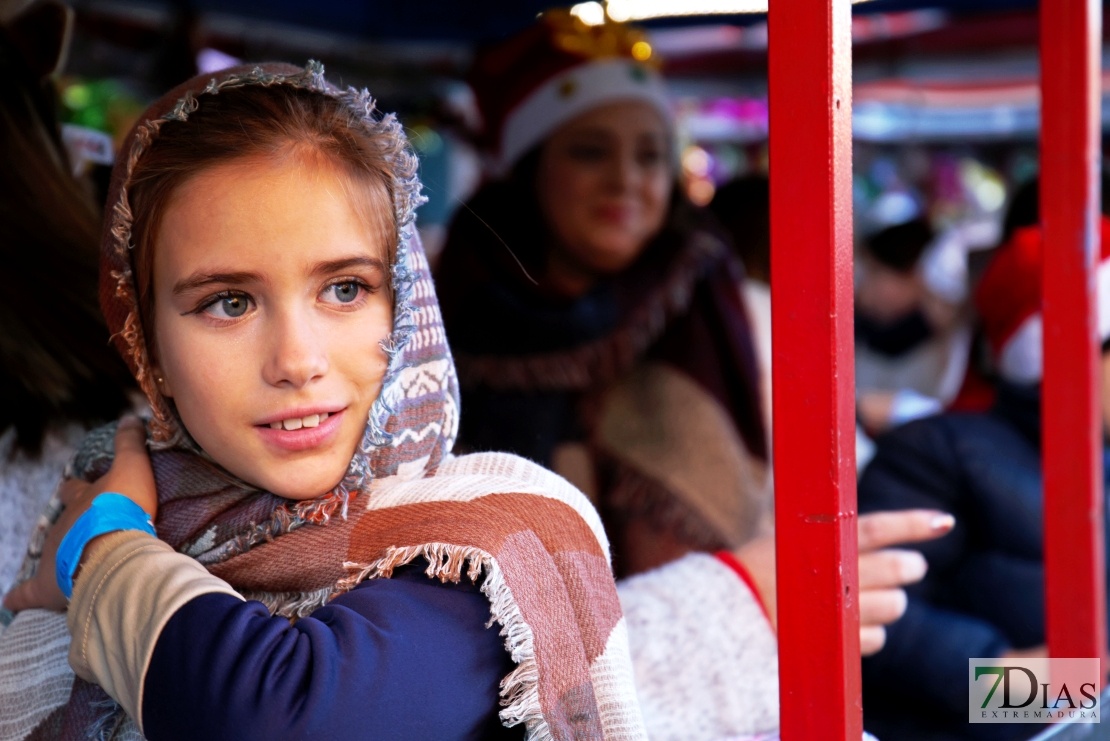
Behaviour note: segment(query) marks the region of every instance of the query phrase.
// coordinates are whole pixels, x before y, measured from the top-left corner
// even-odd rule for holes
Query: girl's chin
[[[306,477],[302,479],[298,478],[294,475],[290,475],[261,482],[259,488],[282,498],[294,501],[307,501],[321,498],[331,493],[340,483],[346,473],[346,467],[333,479],[324,479],[318,476]]]

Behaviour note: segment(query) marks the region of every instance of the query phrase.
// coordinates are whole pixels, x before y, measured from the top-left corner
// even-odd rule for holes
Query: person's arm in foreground
[[[903,587],[920,581],[927,572],[927,562],[919,552],[891,546],[932,540],[950,532],[956,522],[951,515],[932,509],[875,512],[860,515],[858,524],[860,628],[861,655],[868,656],[876,653],[885,646],[887,625],[899,619],[906,610],[907,598]],[[773,536],[767,535],[753,540],[736,550],[732,555],[740,564],[746,579],[754,589],[773,627],[777,626],[775,567],[775,545]]]
[[[108,690],[151,738],[398,737],[413,738],[486,737],[495,732],[498,682],[510,667],[496,630],[483,627],[490,611],[486,599],[472,586],[439,585],[419,572],[364,584],[295,623],[271,615],[259,602],[247,602],[198,563],[144,532],[118,531],[90,540],[75,578],[68,620],[73,639],[69,658],[78,674]],[[111,471],[95,483],[68,482],[61,493],[65,509],[48,537],[38,573],[5,597],[5,605],[14,610],[41,607],[64,610],[67,605],[54,577],[54,557],[59,541],[99,492],[121,490],[152,514],[157,502],[140,424],[123,424],[116,438],[117,456]]]
[[[628,627],[637,686],[650,738],[748,738],[778,731],[778,697],[774,541],[772,536],[763,536],[732,553],[690,555],[659,568],[618,583]],[[888,546],[940,537],[952,528],[952,517],[934,510],[871,514],[860,518],[861,647],[870,654],[882,648],[885,624],[898,618],[907,602],[902,587],[921,578],[926,568],[920,554],[893,549]]]

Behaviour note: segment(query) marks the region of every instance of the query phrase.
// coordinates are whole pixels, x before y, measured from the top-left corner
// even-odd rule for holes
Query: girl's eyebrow
[[[172,289],[173,295],[181,295],[212,284],[225,284],[240,285],[258,281],[262,279],[257,273],[247,272],[227,272],[203,273],[199,272],[177,282]]]
[[[172,289],[173,295],[181,295],[214,284],[245,285],[243,284],[262,282],[262,276],[253,272],[223,272],[203,273],[199,272],[177,282]],[[319,262],[312,266],[311,274],[315,276],[361,268],[374,270],[382,273],[386,272],[385,262],[377,258],[361,256],[355,256]]]
[[[318,262],[312,267],[312,275],[320,275],[346,271],[352,269],[369,269],[384,273],[387,269],[383,260],[377,258],[364,256],[354,256],[350,257]]]

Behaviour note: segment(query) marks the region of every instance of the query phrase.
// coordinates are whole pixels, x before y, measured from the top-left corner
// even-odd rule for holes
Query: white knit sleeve
[[[735,572],[710,554],[692,554],[656,570],[619,582],[618,591],[627,622],[637,689],[648,733],[653,741],[688,739],[729,739],[777,732],[779,713],[777,674],[777,640],[756,598]]]

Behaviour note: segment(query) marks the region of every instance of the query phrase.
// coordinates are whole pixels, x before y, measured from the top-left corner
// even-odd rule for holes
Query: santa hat
[[[598,106],[624,100],[645,102],[655,107],[669,124],[671,114],[663,82],[656,70],[658,63],[644,34],[635,28],[608,21],[599,25],[588,25],[565,9],[550,10],[523,32],[478,53],[469,81],[473,88],[483,120],[485,148],[492,156],[496,174],[505,174],[527,153],[567,121]]]
[[[1001,246],[983,274],[975,294],[975,303],[981,319],[984,332],[995,358],[999,374],[1013,383],[1026,384],[1039,382],[1042,377],[1042,334],[1041,302],[1043,242],[1041,230],[1037,225],[1015,230],[1008,242]],[[1103,216],[1100,220],[1101,251],[1096,274],[1096,294],[1099,339],[1105,343],[1110,337],[1110,220]]]

